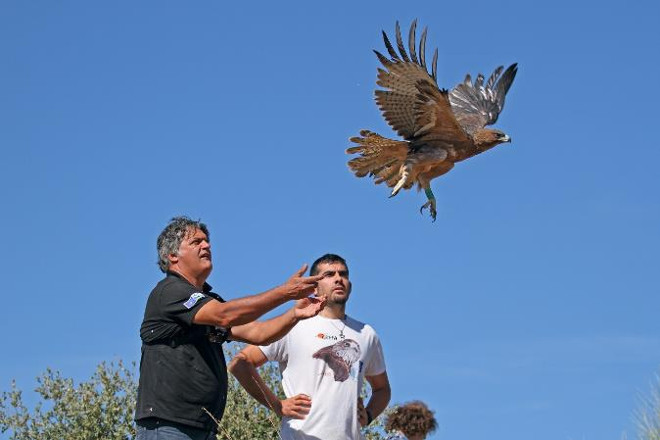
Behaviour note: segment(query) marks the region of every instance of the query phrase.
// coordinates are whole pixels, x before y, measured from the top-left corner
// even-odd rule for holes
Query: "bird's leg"
[[[428,200],[425,204],[421,206],[420,211],[422,215],[425,208],[429,208],[429,212],[434,222],[436,219],[437,214],[436,205],[436,200],[431,188],[429,187],[425,188],[425,193]]]
[[[389,197],[394,197],[407,182],[410,172],[412,168],[412,164],[406,164],[401,167],[400,178],[396,185],[394,187]]]

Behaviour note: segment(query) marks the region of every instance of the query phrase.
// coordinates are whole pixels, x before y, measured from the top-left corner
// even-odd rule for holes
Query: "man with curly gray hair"
[[[176,440],[214,440],[217,427],[213,419],[220,420],[226,403],[227,383],[227,372],[221,344],[229,339],[259,345],[274,342],[287,333],[299,321],[317,315],[326,301],[309,296],[315,289],[323,275],[303,277],[308,266],[304,265],[283,284],[263,293],[226,301],[212,291],[206,281],[213,268],[209,231],[204,223],[183,216],[173,218],[157,239],[158,265],[165,276],[152,291],[148,298],[141,328],[142,352],[136,412],[137,440],[154,440],[160,438]],[[295,305],[282,315],[260,322],[255,320],[265,313],[290,300],[296,300]]]

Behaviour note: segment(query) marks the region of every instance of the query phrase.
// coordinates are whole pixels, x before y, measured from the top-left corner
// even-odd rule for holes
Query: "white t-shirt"
[[[359,422],[357,416],[357,403],[364,376],[376,376],[386,371],[381,343],[373,328],[347,316],[344,320],[316,316],[298,323],[285,337],[274,343],[260,348],[268,360],[279,362],[284,392],[287,398],[303,393],[311,397],[312,402],[310,413],[302,420],[284,417],[282,421],[281,440],[355,440],[361,438]]]

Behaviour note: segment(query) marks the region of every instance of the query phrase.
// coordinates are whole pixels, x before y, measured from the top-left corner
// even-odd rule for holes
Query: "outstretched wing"
[[[517,63],[513,63],[501,76],[503,66],[496,68],[484,86],[484,76],[480,73],[473,83],[470,74],[466,75],[464,82],[453,88],[449,94],[449,99],[454,115],[464,130],[471,135],[476,131],[484,127],[495,123],[503,108],[506,95],[517,73]]]
[[[384,43],[391,58],[389,59],[379,52],[374,50],[385,69],[379,68],[377,84],[386,90],[375,90],[376,101],[385,119],[391,127],[406,139],[411,139],[419,128],[415,115],[415,105],[418,93],[417,82],[422,81],[437,84],[437,48],[434,54],[431,73],[428,72],[425,57],[425,51],[427,28],[423,30],[419,45],[419,59],[415,49],[415,40],[416,20],[412,22],[409,34],[409,55],[407,52],[402,39],[399,23],[396,23],[396,40],[399,53],[393,47],[386,33],[383,31]]]
[[[391,60],[375,51],[379,59],[386,69],[379,69],[377,84],[388,90],[376,90],[376,100],[387,122],[404,138],[411,141],[411,147],[414,151],[421,144],[440,147],[450,144],[460,148],[471,141],[455,116],[449,101],[447,90],[439,90],[437,86],[437,48],[435,52],[430,73],[428,72],[424,55],[427,30],[424,29],[419,46],[419,59],[415,51],[415,39],[416,19],[411,25],[409,36],[409,55],[403,44],[399,23],[396,23],[396,40],[399,53],[394,49],[385,32],[382,34]]]
[[[429,145],[433,147],[443,147],[451,145],[457,148],[464,148],[471,144],[471,140],[467,135],[454,116],[448,97],[448,90],[440,90],[433,84],[427,81],[419,81],[416,85],[418,91],[414,108],[417,127],[411,147],[414,151],[419,145]]]

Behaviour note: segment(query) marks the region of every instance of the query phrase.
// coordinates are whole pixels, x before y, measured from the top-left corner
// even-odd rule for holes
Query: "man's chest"
[[[304,371],[308,374],[312,372],[316,376],[328,376],[339,382],[343,382],[350,378],[357,379],[362,371],[369,354],[368,342],[364,335],[349,328],[338,328],[328,325],[317,326],[297,329],[290,337],[288,345],[289,350],[287,370],[300,373]]]

